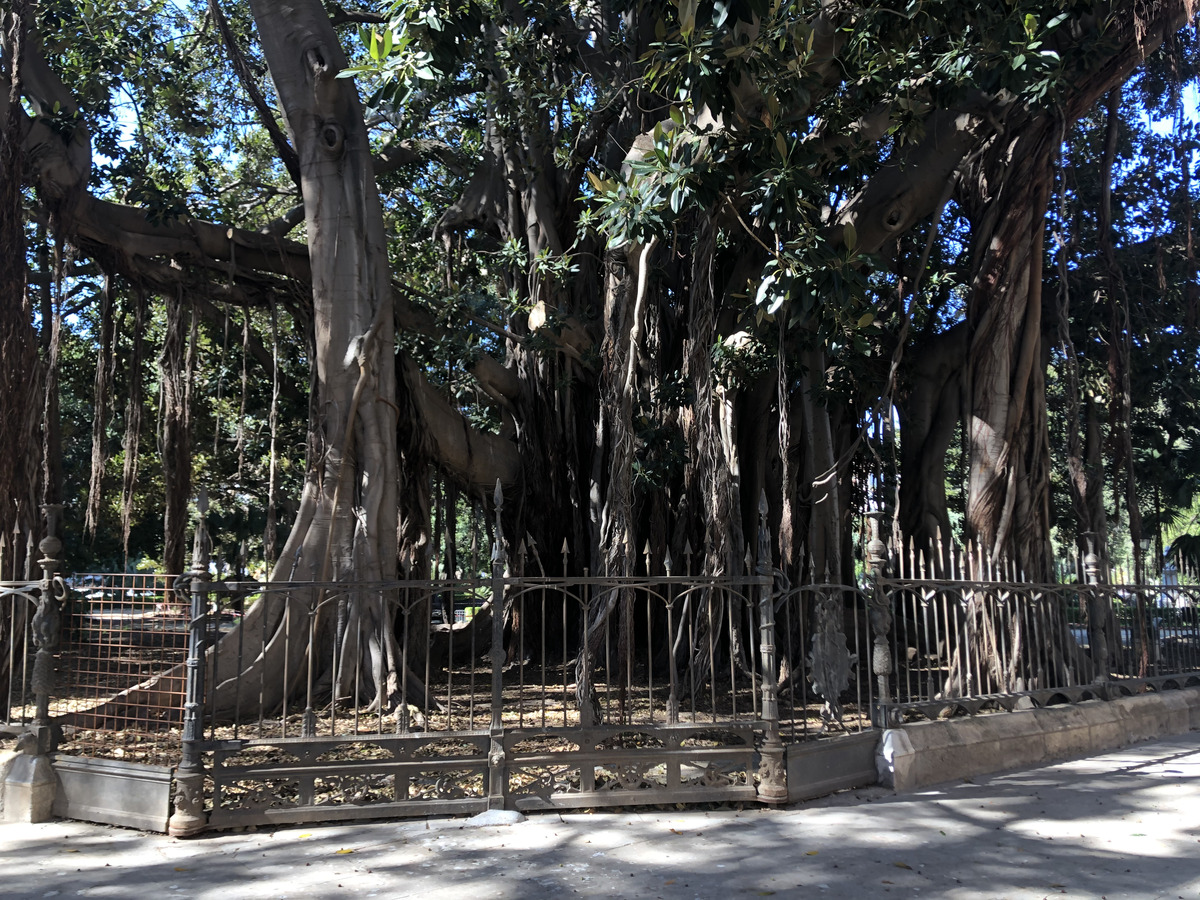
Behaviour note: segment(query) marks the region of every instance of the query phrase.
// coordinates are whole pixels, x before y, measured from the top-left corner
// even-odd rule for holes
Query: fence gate
[[[191,604],[182,758],[170,831],[175,834],[254,824],[541,809],[786,799],[775,683],[760,673],[776,671],[770,575],[751,573],[735,577],[667,575],[650,578],[505,578],[503,558],[493,560],[492,578],[379,584],[209,582],[204,558],[179,581],[179,602]]]

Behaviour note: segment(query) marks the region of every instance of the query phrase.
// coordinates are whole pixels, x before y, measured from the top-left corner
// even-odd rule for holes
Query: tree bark
[[[398,498],[397,414],[392,295],[379,197],[373,174],[366,130],[353,82],[336,76],[347,64],[321,4],[313,0],[290,3],[254,0],[251,8],[300,163],[312,281],[316,348],[308,469],[297,518],[272,577],[281,580],[376,582],[394,579],[397,573]],[[317,670],[316,684],[332,684],[336,696],[353,694],[356,684],[382,708],[398,701],[402,657],[393,635],[392,607],[371,592],[353,591],[347,597],[343,633],[332,635],[331,613],[320,597],[270,595],[243,619],[243,657],[249,656],[248,668],[237,673],[234,654],[214,653],[214,715],[228,714],[237,707],[238,683],[264,669],[269,676],[284,669],[295,674],[290,685],[270,676],[264,704],[270,708],[296,689],[309,664]],[[312,607],[314,644],[284,626],[287,616]],[[256,634],[268,635],[262,646],[253,646]]]
[[[1043,239],[1057,129],[1044,116],[1022,127],[1017,138],[998,137],[982,165],[967,184],[968,206],[973,221],[972,278],[968,306],[968,425],[969,471],[966,523],[967,539],[982,545],[993,566],[1012,560],[1029,579],[1044,580],[1050,577],[1048,448],[1044,389],[1041,292]]]
[[[186,571],[188,504],[192,486],[191,457],[190,398],[186,397],[188,384],[187,359],[188,330],[186,313],[181,296],[165,297],[166,317],[164,341],[159,360],[160,388],[160,454],[162,459],[164,487],[164,539],[163,566],[166,573],[176,575]]]
[[[966,355],[966,322],[927,338],[908,353],[911,362],[906,387],[897,403],[901,424],[898,522],[906,550],[909,546],[924,559],[924,571],[934,576],[946,577],[950,569],[949,562],[952,540],[946,492],[946,457],[957,426],[963,419],[962,379]],[[908,552],[902,552],[902,565],[909,559]]]

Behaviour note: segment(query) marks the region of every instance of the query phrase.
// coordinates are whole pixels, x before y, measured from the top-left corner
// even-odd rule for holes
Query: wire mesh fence
[[[172,578],[164,575],[79,573],[68,579],[69,590],[61,608],[62,631],[59,647],[56,683],[50,704],[50,713],[64,730],[60,752],[159,764],[177,763],[181,742],[182,704],[189,629],[189,612],[171,588]]]

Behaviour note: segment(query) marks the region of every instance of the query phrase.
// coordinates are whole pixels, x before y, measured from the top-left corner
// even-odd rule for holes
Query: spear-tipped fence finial
[[[497,479],[493,495],[495,514],[495,540],[493,545],[492,560],[494,565],[502,565],[506,558],[503,535],[502,518],[504,498],[502,485],[500,479]]]

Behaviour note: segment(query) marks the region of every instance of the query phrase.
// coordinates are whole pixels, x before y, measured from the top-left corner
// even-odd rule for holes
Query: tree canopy
[[[545,566],[623,574],[689,548],[709,573],[736,571],[756,540],[759,498],[766,497],[774,563],[790,581],[853,580],[863,512],[880,511],[896,546],[968,539],[1032,577],[1049,577],[1058,544],[1154,540],[1159,558],[1177,531],[1196,533],[1198,348],[1194,194],[1196,45],[1190,2],[684,1],[673,3],[442,0],[385,4],[195,0],[17,2],[4,4],[4,268],[0,273],[0,415],[14,447],[0,471],[0,532],[30,531],[38,502],[65,502],[72,564],[122,565],[135,556],[183,570],[189,497],[206,488],[225,552],[263,555],[279,576],[375,577],[455,569],[456,522],[504,487],[506,539],[541,547]]]

